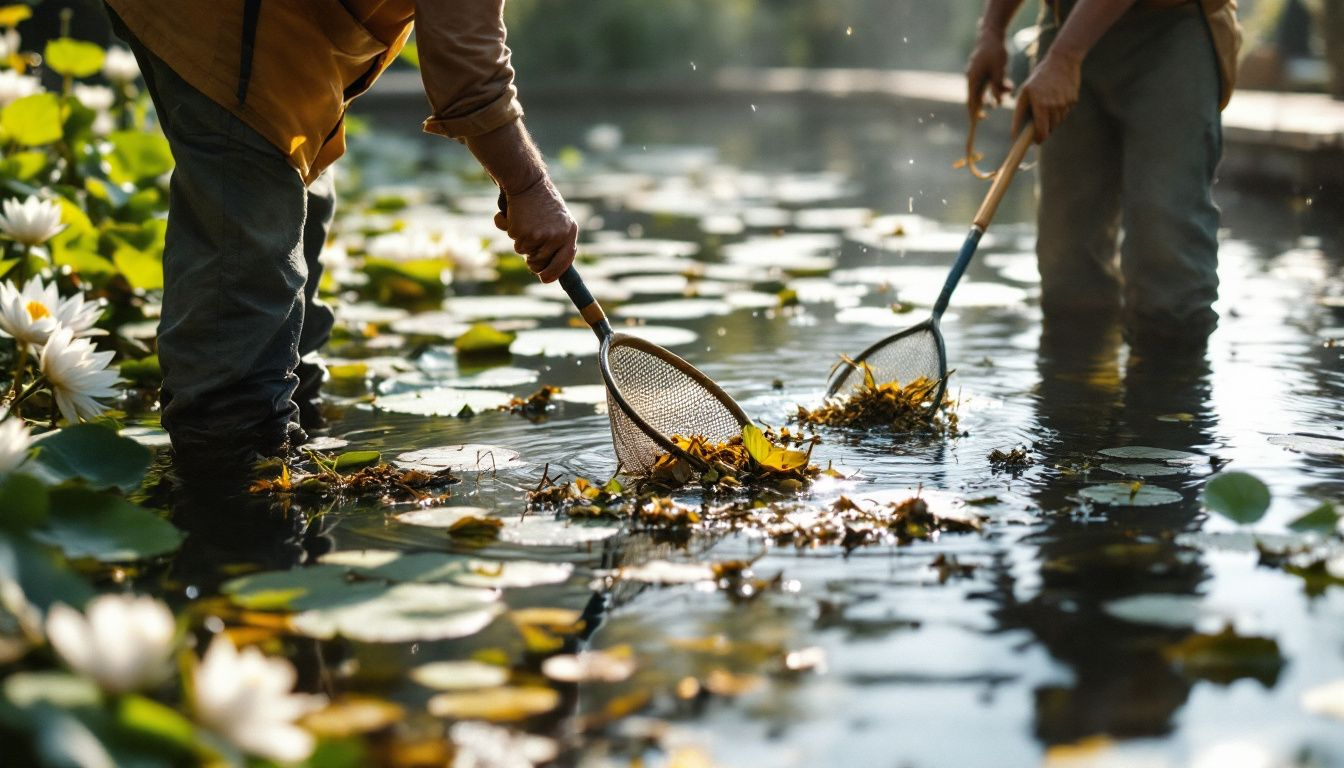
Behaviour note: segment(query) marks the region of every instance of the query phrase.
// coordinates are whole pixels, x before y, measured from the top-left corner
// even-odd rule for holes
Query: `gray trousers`
[[[307,186],[282,153],[230,112],[192,87],[116,23],[134,50],[176,162],[171,181],[165,250],[163,306],[157,347],[163,371],[162,420],[177,452],[225,453],[252,450],[272,453],[307,439],[299,423],[301,409],[311,409],[325,372],[319,363],[300,361],[326,343],[333,323],[333,313],[315,297],[322,269],[318,258],[334,213],[335,200],[330,173]]]
[[[1041,147],[1037,252],[1042,281],[1042,305],[1047,326],[1120,317],[1130,343],[1158,350],[1171,344],[1201,346],[1216,325],[1218,214],[1210,193],[1221,151],[1218,71],[1212,43],[1197,3],[1166,9],[1132,9],[1107,32],[1084,60],[1079,103]],[[1043,51],[1057,31],[1048,17],[1042,36]]]

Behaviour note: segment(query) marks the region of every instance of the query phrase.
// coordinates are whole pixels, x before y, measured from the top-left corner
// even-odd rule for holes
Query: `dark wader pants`
[[[1212,42],[1198,4],[1193,2],[1173,9],[1132,9],[1105,34],[1084,60],[1079,103],[1041,147],[1037,253],[1042,280],[1042,302],[1047,328],[1087,319],[1122,318],[1126,336],[1134,346],[1152,350],[1203,345],[1216,324],[1218,214],[1210,192],[1221,152],[1220,83]],[[1055,34],[1052,17],[1044,25],[1042,43],[1047,46]],[[1119,265],[1116,261],[1117,240],[1122,229]]]
[[[308,186],[277,148],[223,107],[190,86],[114,19],[119,34],[132,45],[176,162],[170,184],[169,215],[164,258],[164,297],[157,345],[164,374],[162,420],[177,453],[222,456],[258,451],[272,453],[307,439],[299,425],[300,410],[311,410],[325,372],[319,362],[300,362],[326,343],[333,323],[332,311],[315,298],[322,270],[319,258],[336,204],[329,172]]]

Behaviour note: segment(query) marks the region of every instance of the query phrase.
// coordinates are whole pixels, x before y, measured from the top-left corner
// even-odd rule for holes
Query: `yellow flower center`
[[[49,310],[43,303],[36,301],[31,301],[25,306],[31,320],[35,322],[43,318],[52,316]]]

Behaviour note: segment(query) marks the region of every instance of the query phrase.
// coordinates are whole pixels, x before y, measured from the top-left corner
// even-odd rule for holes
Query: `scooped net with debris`
[[[941,402],[937,402],[942,382],[922,376],[906,383],[895,381],[878,383],[866,362],[846,361],[861,368],[864,376],[863,386],[849,395],[831,397],[814,410],[799,405],[793,420],[803,424],[862,428],[888,427],[894,432],[927,432],[956,436],[958,432],[958,418],[955,412],[956,402],[944,394]]]

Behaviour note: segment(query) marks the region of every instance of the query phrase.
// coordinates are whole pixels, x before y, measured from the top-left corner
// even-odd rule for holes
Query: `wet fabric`
[[[481,135],[521,117],[505,34],[502,0],[312,0],[256,3],[255,24],[248,24],[247,4],[238,0],[106,0],[148,49],[158,56],[192,86],[238,116],[284,154],[309,182],[345,151],[344,114],[350,101],[368,89],[395,59],[409,37],[413,19],[420,51],[421,74],[432,110],[424,129],[456,139]]]
[[[1042,305],[1047,324],[1075,321],[1079,317],[1122,316],[1127,337],[1146,344],[1202,344],[1216,325],[1218,211],[1210,193],[1221,150],[1218,73],[1201,12],[1195,4],[1167,9],[1136,8],[1125,15],[1088,54],[1083,66],[1079,103],[1041,147],[1037,251],[1042,280]],[[1057,31],[1049,24],[1043,31],[1043,45],[1048,46]]]
[[[317,362],[300,363],[301,356],[312,354],[327,341],[333,322],[332,312],[315,297],[322,270],[319,257],[336,204],[329,173],[307,186],[283,154],[247,124],[188,84],[119,25],[133,48],[176,162],[170,184],[168,224],[164,256],[164,299],[158,338],[160,362],[164,371],[162,421],[178,454],[271,454],[304,440],[295,392],[314,398],[324,372]]]

